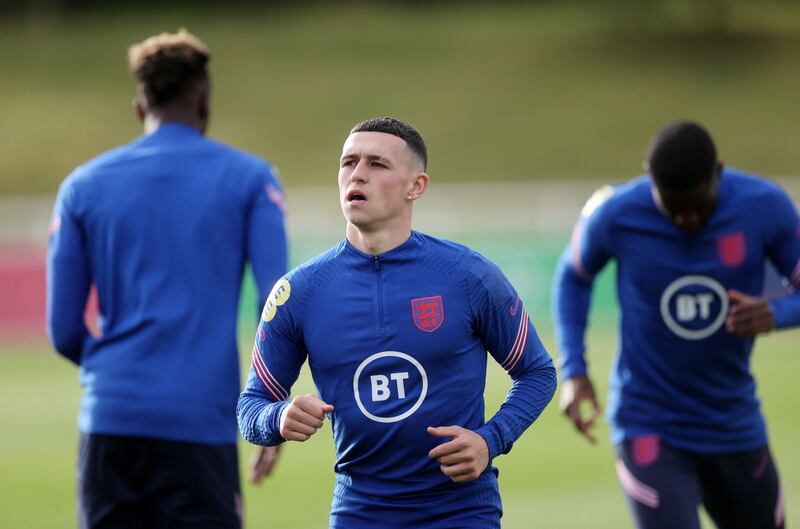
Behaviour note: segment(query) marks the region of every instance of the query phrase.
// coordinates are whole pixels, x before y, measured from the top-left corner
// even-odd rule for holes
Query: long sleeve
[[[287,277],[275,284],[265,303],[252,352],[252,362],[246,385],[239,398],[237,406],[237,419],[242,436],[250,443],[267,446],[275,445],[285,441],[280,434],[280,417],[288,403],[291,387],[298,378],[300,369],[306,358],[307,354],[303,346],[294,312],[299,304],[297,297],[291,295],[292,287]]]
[[[529,365],[514,376],[512,385],[501,407],[490,420],[476,431],[488,442],[490,458],[507,453],[511,450],[513,444],[522,434],[539,416],[552,399],[557,385],[556,371],[548,355],[548,361]],[[542,347],[540,341],[536,347]],[[534,336],[535,339],[538,343],[538,337]]]
[[[84,311],[91,284],[91,276],[84,235],[78,219],[74,212],[75,190],[68,179],[59,191],[51,221],[48,249],[47,272],[47,313],[46,317],[48,334],[57,352],[78,366],[83,348],[90,335],[84,323]]]
[[[767,250],[768,257],[787,281],[790,293],[785,296],[771,300],[771,304],[775,317],[776,329],[800,326],[800,216],[788,196],[781,190],[776,188],[769,198],[771,203],[760,212],[763,216],[764,227],[766,232]]]
[[[559,354],[560,376],[563,380],[588,373],[585,355],[585,337],[588,321],[594,278],[602,269],[611,257],[608,241],[609,220],[612,216],[607,201],[616,192],[612,186],[604,186],[594,193],[583,208],[580,216],[573,230],[570,242],[559,259],[553,281],[552,293],[553,307],[552,314]]]
[[[288,260],[288,248],[285,224],[285,200],[280,184],[269,167],[265,165],[264,172],[258,177],[259,185],[253,192],[248,222],[247,245],[247,253],[253,272],[258,292],[258,308],[263,307],[270,288],[287,272]]]
[[[476,329],[484,345],[491,355],[509,374],[513,382],[505,400],[493,417],[476,431],[486,440],[491,458],[510,451],[513,444],[538,417],[553,397],[556,386],[556,372],[551,359],[541,342],[522,302],[509,282],[496,266],[480,259],[472,269],[477,281],[471,293],[471,303],[475,311]]]
[[[560,367],[560,377],[564,380],[580,375],[587,375],[587,364],[585,358],[585,333],[587,328],[593,285],[592,281],[578,275],[575,271],[569,259],[570,253],[568,249],[562,255],[557,266],[553,282],[553,307],[552,314],[559,353]]]

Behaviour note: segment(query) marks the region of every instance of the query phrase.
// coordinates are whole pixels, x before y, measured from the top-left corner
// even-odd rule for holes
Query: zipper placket
[[[381,263],[380,262],[379,256],[375,255],[373,261],[376,273],[376,277],[378,320],[378,332],[381,333],[384,331],[384,327],[383,306],[384,302],[383,298],[382,277]]]

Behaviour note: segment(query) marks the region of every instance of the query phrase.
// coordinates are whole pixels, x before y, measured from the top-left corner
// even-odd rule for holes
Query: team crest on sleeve
[[[262,313],[262,319],[264,322],[268,322],[272,320],[277,312],[277,308],[287,302],[290,296],[291,288],[289,281],[285,279],[281,279],[275,284],[270,293],[264,306]]]
[[[722,235],[717,238],[717,248],[720,261],[726,266],[732,268],[740,266],[744,262],[746,255],[746,240],[742,232],[736,232]]]
[[[411,299],[413,321],[417,328],[425,332],[434,332],[441,326],[444,320],[444,309],[442,296],[432,296],[430,297]]]
[[[609,185],[604,185],[593,193],[581,210],[581,215],[588,218],[592,213],[612,196],[615,191],[613,186]]]

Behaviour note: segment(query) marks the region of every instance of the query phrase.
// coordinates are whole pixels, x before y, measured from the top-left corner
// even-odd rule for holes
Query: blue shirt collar
[[[365,258],[371,260],[377,258],[382,261],[408,258],[417,255],[418,250],[422,244],[422,236],[417,232],[412,229],[410,237],[398,246],[383,253],[376,255],[368,254],[358,249],[346,239],[344,240],[345,250],[353,255]]]

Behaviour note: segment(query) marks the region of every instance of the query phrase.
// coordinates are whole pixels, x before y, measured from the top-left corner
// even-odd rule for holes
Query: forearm
[[[775,328],[780,329],[800,326],[800,288],[787,296],[774,299],[770,302],[775,318]]]
[[[553,397],[556,387],[556,374],[554,366],[549,364],[531,368],[514,381],[506,399],[493,417],[477,431],[487,442],[491,459],[510,450],[513,444],[532,423],[536,420]]]
[[[560,375],[562,380],[587,373],[587,365],[585,359],[585,334],[587,326],[593,284],[591,280],[578,276],[566,258],[562,257],[559,263],[554,280],[553,297],[554,302],[553,313],[556,337],[558,345],[560,365]]]
[[[260,396],[253,394],[246,389],[239,398],[237,405],[237,419],[242,436],[249,442],[256,445],[269,446],[277,445],[285,441],[280,432],[280,420],[282,412],[289,403],[289,401],[271,402]]]
[[[51,256],[48,266],[47,297],[47,331],[53,345],[57,352],[75,364],[80,365],[81,354],[85,344],[90,335],[85,325],[83,316],[89,289],[90,279],[81,259],[70,259],[65,257]]]

